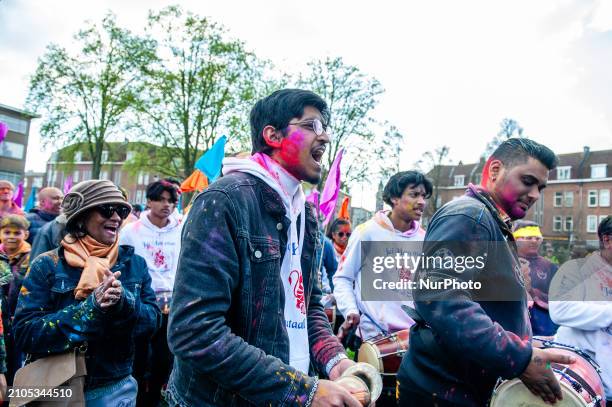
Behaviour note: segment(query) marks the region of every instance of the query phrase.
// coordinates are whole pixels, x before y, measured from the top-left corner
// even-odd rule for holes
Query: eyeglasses
[[[346,236],[346,237],[350,237],[351,236],[351,232],[337,232],[336,234],[340,237],[342,238]]]
[[[116,212],[122,220],[126,219],[130,215],[130,210],[127,206],[120,205],[105,204],[95,207],[95,210],[102,216],[107,219],[109,219],[114,215],[112,214]]]
[[[297,122],[290,122],[289,125],[294,125],[308,129],[312,130],[317,136],[321,136],[324,132],[331,138],[330,134],[327,130],[327,126],[322,123],[321,120],[315,118]]]

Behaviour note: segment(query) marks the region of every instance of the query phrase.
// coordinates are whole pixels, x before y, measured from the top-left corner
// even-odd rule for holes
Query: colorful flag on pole
[[[321,212],[325,217],[323,224],[324,226],[330,221],[333,216],[340,188],[341,180],[341,175],[340,166],[342,158],[345,149],[341,149],[336,156],[328,174],[323,191],[321,194],[319,207]]]
[[[221,171],[222,163],[224,156],[224,150],[227,138],[224,134],[220,139],[215,142],[212,147],[201,156],[195,164],[195,168],[199,170],[212,182],[219,177]]]
[[[348,207],[349,207],[349,196],[344,196],[342,204],[340,210],[338,214],[338,218],[341,219],[349,220],[350,218]]]
[[[18,206],[21,208],[22,207],[23,197],[24,192],[23,181],[20,181],[18,185],[17,190],[13,198],[13,202]]]
[[[33,187],[31,191],[27,201],[24,208],[24,212],[28,212],[34,208],[36,204],[36,200],[37,188]]]
[[[200,170],[196,169],[189,177],[184,180],[180,187],[181,192],[186,192],[201,191],[205,189],[208,185],[208,179]]]
[[[5,137],[8,132],[8,127],[6,123],[0,122],[0,142],[1,144]]]
[[[63,191],[64,195],[68,194],[70,191],[73,185],[73,179],[72,175],[68,175],[65,180],[64,183]]]

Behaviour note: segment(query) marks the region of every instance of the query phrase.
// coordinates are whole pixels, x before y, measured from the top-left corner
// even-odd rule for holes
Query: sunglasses
[[[351,236],[351,232],[337,232],[336,234],[340,237],[342,238],[346,236],[346,237],[350,237]]]
[[[115,211],[122,220],[126,219],[129,215],[131,211],[128,207],[121,205],[104,204],[96,207],[95,206],[95,210],[102,216],[107,219],[110,219]]]

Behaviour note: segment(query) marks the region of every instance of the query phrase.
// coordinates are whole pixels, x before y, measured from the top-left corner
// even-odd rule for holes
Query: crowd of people
[[[286,88],[257,101],[250,114],[252,153],[246,156],[224,158],[221,177],[196,196],[186,217],[176,210],[181,191],[176,179],[157,180],[146,187],[146,208],[130,204],[126,192],[108,180],[85,180],[65,193],[51,186],[40,190],[37,207],[26,214],[12,199],[14,185],[0,179],[0,392],[6,396],[7,385],[19,384],[27,367],[48,362],[51,355],[83,356],[86,369],[81,393],[86,406],[247,406],[251,405],[360,406],[356,393],[336,380],[359,361],[368,362],[373,348],[385,389],[376,406],[488,406],[501,383],[514,380],[525,385],[525,393],[552,405],[567,395],[561,382],[580,383],[597,406],[612,398],[612,215],[603,219],[598,227],[599,251],[559,266],[551,253],[542,253],[543,237],[538,223],[522,219],[539,198],[558,159],[549,148],[529,139],[508,139],[486,161],[480,185],[469,185],[464,195],[439,208],[424,228],[421,221],[434,187],[426,175],[414,169],[393,174],[384,187],[383,200],[389,206],[355,228],[347,218],[335,219],[323,229],[317,208],[306,200],[302,183],[317,184],[321,181],[323,155],[330,140],[328,104],[313,92]],[[483,281],[496,295],[503,290],[511,299],[482,299],[472,291],[452,285],[436,292],[418,286],[403,299],[370,300],[365,293],[366,253],[362,248],[373,241],[394,247],[409,243],[425,256],[462,250],[474,255],[485,246],[489,254],[482,268],[457,271],[445,267],[398,270],[400,279],[443,281]],[[596,367],[606,394],[596,394],[597,386],[584,378],[558,373],[557,366],[570,366],[583,356]],[[390,353],[380,346],[381,342],[395,346]],[[557,352],[561,345],[572,352]]]

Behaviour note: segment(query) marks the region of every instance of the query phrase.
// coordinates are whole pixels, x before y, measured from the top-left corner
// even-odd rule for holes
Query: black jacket
[[[509,227],[503,222],[494,206],[480,194],[469,194],[449,203],[435,213],[427,230],[424,246],[424,255],[438,255],[449,250],[456,256],[458,247],[462,247],[463,255],[489,254],[482,269],[465,270],[461,273],[446,269],[436,269],[434,275],[441,279],[450,278],[465,282],[472,280],[482,282],[487,301],[476,298],[483,293],[451,287],[440,291],[417,289],[415,293],[415,307],[424,321],[413,326],[410,338],[409,351],[404,358],[398,376],[400,385],[425,395],[435,393],[437,397],[457,405],[475,406],[486,405],[498,378],[512,378],[522,374],[531,357],[531,330],[529,322],[526,295],[513,239]],[[417,273],[417,278],[426,277],[423,273]]]

